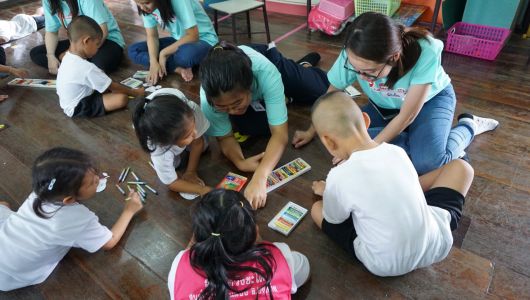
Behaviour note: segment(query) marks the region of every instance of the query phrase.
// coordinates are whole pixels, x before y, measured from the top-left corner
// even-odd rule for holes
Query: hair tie
[[[244,207],[244,203],[241,201],[239,201],[241,205],[241,207]]]
[[[221,236],[220,235],[220,233],[211,232],[211,235],[217,237]]]
[[[216,46],[212,49],[215,51],[220,50],[220,51],[224,50],[223,46],[219,45]]]
[[[56,178],[53,178],[50,182],[48,186],[48,190],[51,191],[53,188],[56,181]]]

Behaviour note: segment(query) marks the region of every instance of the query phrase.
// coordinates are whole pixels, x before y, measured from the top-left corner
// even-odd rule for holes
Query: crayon
[[[139,177],[133,172],[135,171],[132,171],[130,172],[133,177],[134,177],[136,181],[140,181]]]
[[[121,193],[124,195],[126,195],[125,191],[117,184],[115,184],[116,187],[120,192]]]
[[[118,182],[119,182],[123,181],[121,179],[125,171],[125,169],[122,169],[122,170],[118,178]]]
[[[141,181],[128,181],[127,184],[138,185],[145,185],[148,183]]]
[[[150,161],[148,161],[148,163],[156,172],[156,170],[152,162]]]
[[[127,167],[124,174],[121,182],[125,181],[130,170],[130,167]]]
[[[158,195],[158,192],[153,188],[148,185],[145,185],[145,187],[155,194]]]

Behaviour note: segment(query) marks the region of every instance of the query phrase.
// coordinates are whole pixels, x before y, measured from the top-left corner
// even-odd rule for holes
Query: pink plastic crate
[[[354,14],[354,0],[321,0],[319,4],[319,9],[323,12],[339,19],[344,20],[348,18]]]
[[[471,24],[463,22],[458,22],[449,29],[445,50],[449,52],[475,57],[488,60],[494,60],[500,52],[510,34],[510,30],[505,28],[501,28],[481,25]]]

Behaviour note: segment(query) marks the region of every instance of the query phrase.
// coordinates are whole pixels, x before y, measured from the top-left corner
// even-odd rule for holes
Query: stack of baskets
[[[401,4],[401,0],[354,0],[355,8],[355,15],[358,16],[363,13],[368,12],[376,12],[391,16],[397,11]]]

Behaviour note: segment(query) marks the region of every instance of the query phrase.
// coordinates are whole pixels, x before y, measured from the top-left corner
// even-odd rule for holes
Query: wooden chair
[[[242,13],[246,13],[247,21],[247,30],[248,38],[251,38],[251,31],[250,16],[249,12],[255,9],[262,8],[264,21],[265,25],[265,31],[267,38],[267,43],[271,43],[268,20],[266,9],[266,0],[263,0],[263,2],[254,0],[230,0],[221,2],[208,5],[214,12],[214,28],[219,36],[218,27],[218,12],[225,13],[231,15],[232,25],[233,42],[237,45],[236,18],[235,20],[236,14]]]

